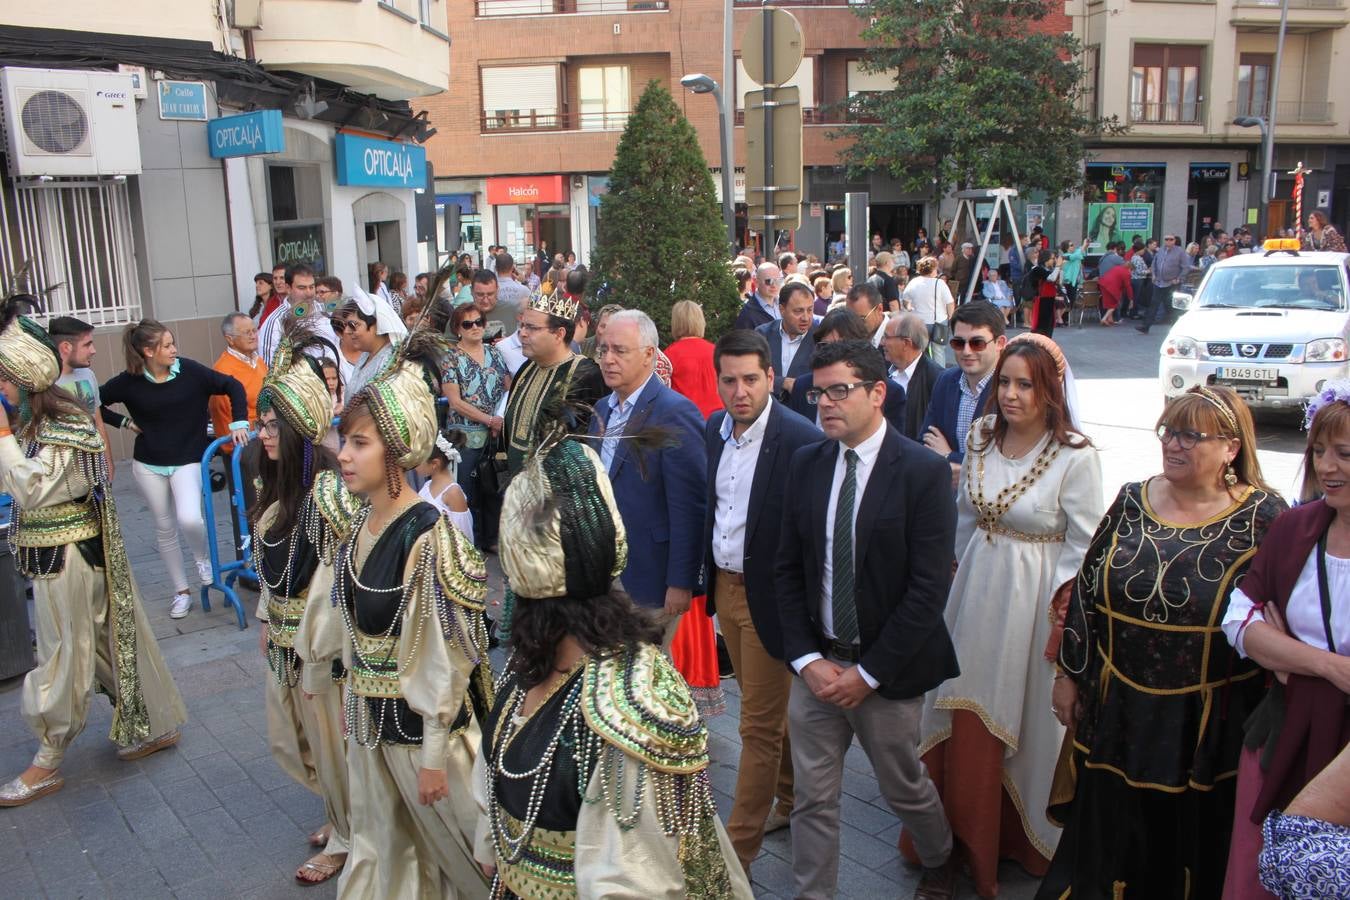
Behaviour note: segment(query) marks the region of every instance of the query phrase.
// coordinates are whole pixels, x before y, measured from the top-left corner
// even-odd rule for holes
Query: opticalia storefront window
[[[1159,163],[1089,163],[1086,167],[1087,186],[1084,191],[1084,220],[1086,227],[1085,251],[1090,255],[1102,255],[1108,243],[1122,241],[1129,245],[1136,236],[1146,240],[1158,236],[1162,215],[1162,199],[1166,165]]]
[[[269,164],[267,168],[268,180],[268,196],[272,242],[272,264],[289,266],[301,263],[309,264],[320,276],[327,272],[326,230],[323,215],[322,185],[319,165],[303,165]]]

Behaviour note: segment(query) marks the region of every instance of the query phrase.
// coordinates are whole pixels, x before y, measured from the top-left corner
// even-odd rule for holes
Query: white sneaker
[[[195,561],[201,584],[205,586],[213,583],[214,578],[211,564],[209,559],[205,560],[197,559]]]
[[[180,619],[186,617],[190,610],[192,603],[192,597],[186,592],[180,592],[175,595],[172,601],[169,614],[171,619]]]

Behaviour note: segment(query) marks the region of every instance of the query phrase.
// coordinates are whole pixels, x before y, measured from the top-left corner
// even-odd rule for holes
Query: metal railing
[[[476,0],[476,16],[481,17],[499,17],[570,14],[603,14],[620,12],[665,11],[669,9],[669,0]]]
[[[844,7],[865,5],[869,0],[776,0],[775,5],[784,7],[799,6]],[[734,0],[734,5],[738,7],[762,7],[762,0]]]
[[[479,130],[483,133],[512,132],[585,131],[607,132],[623,130],[631,112],[587,112],[544,110],[499,110],[481,113]]]
[[[1289,0],[1289,9],[1345,9],[1345,0]],[[1281,6],[1281,0],[1234,0],[1234,7],[1251,8],[1268,8],[1278,12]]]
[[[1331,102],[1321,101],[1279,101],[1275,104],[1276,124],[1329,124],[1334,122],[1334,107]],[[1229,121],[1239,116],[1249,116],[1264,117],[1269,113],[1269,103],[1265,101],[1238,100],[1229,102]]]
[[[1146,124],[1170,124],[1188,125],[1203,124],[1205,120],[1205,102],[1200,100],[1188,101],[1142,103],[1135,102],[1129,104],[1129,118],[1131,123]]]
[[[13,274],[26,262],[31,263],[30,281],[25,288],[38,294],[52,286],[45,312],[50,315],[73,315],[97,326],[123,324],[139,320],[141,313],[138,289],[139,281],[131,223],[130,201],[126,181],[64,178],[44,181],[0,183],[0,271]]]

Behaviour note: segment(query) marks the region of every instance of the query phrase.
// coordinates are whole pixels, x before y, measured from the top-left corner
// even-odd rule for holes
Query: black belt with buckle
[[[857,663],[860,659],[861,654],[860,645],[851,643],[844,643],[837,640],[830,640],[827,645],[827,652],[829,656],[851,663]]]

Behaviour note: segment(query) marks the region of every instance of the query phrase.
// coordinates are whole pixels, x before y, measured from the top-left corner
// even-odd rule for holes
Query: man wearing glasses
[[[286,280],[289,287],[289,293],[287,299],[274,315],[268,319],[260,334],[259,350],[262,360],[270,366],[284,332],[285,322],[292,317],[312,318],[315,332],[331,343],[331,348],[326,346],[312,351],[312,355],[328,357],[338,363],[336,352],[338,339],[331,325],[323,302],[319,302],[316,287],[317,278],[313,269],[305,264],[297,264],[286,269]]]
[[[526,361],[514,375],[507,401],[503,429],[506,439],[507,470],[513,474],[520,470],[538,443],[540,414],[544,409],[562,403],[577,420],[572,431],[583,434],[589,426],[589,411],[606,392],[599,366],[592,360],[573,352],[570,345],[575,333],[575,320],[580,306],[560,291],[550,294],[535,294],[521,315],[517,332]]]
[[[771,263],[764,263],[756,269],[755,292],[744,304],[734,323],[734,328],[752,330],[781,318],[778,306],[778,297],[782,286],[783,278],[780,268]]]
[[[1172,296],[1182,279],[1192,267],[1191,260],[1176,234],[1164,237],[1164,243],[1154,256],[1152,264],[1152,276],[1153,286],[1149,305],[1143,312],[1141,325],[1136,326],[1136,330],[1146,335],[1152,325],[1165,320],[1171,305]]]
[[[784,656],[798,676],[789,690],[788,717],[795,786],[791,828],[795,897],[819,899],[835,897],[839,863],[840,800],[845,756],[855,735],[875,768],[881,792],[912,838],[925,869],[916,896],[951,897],[953,888],[952,832],[937,792],[917,754],[923,694],[960,672],[943,616],[952,568],[955,518],[943,462],[907,441],[884,420],[886,367],[868,340],[821,344],[815,352],[810,400],[816,404],[827,440],[801,448],[794,456],[786,483],[804,488],[787,491],[775,571]]]

